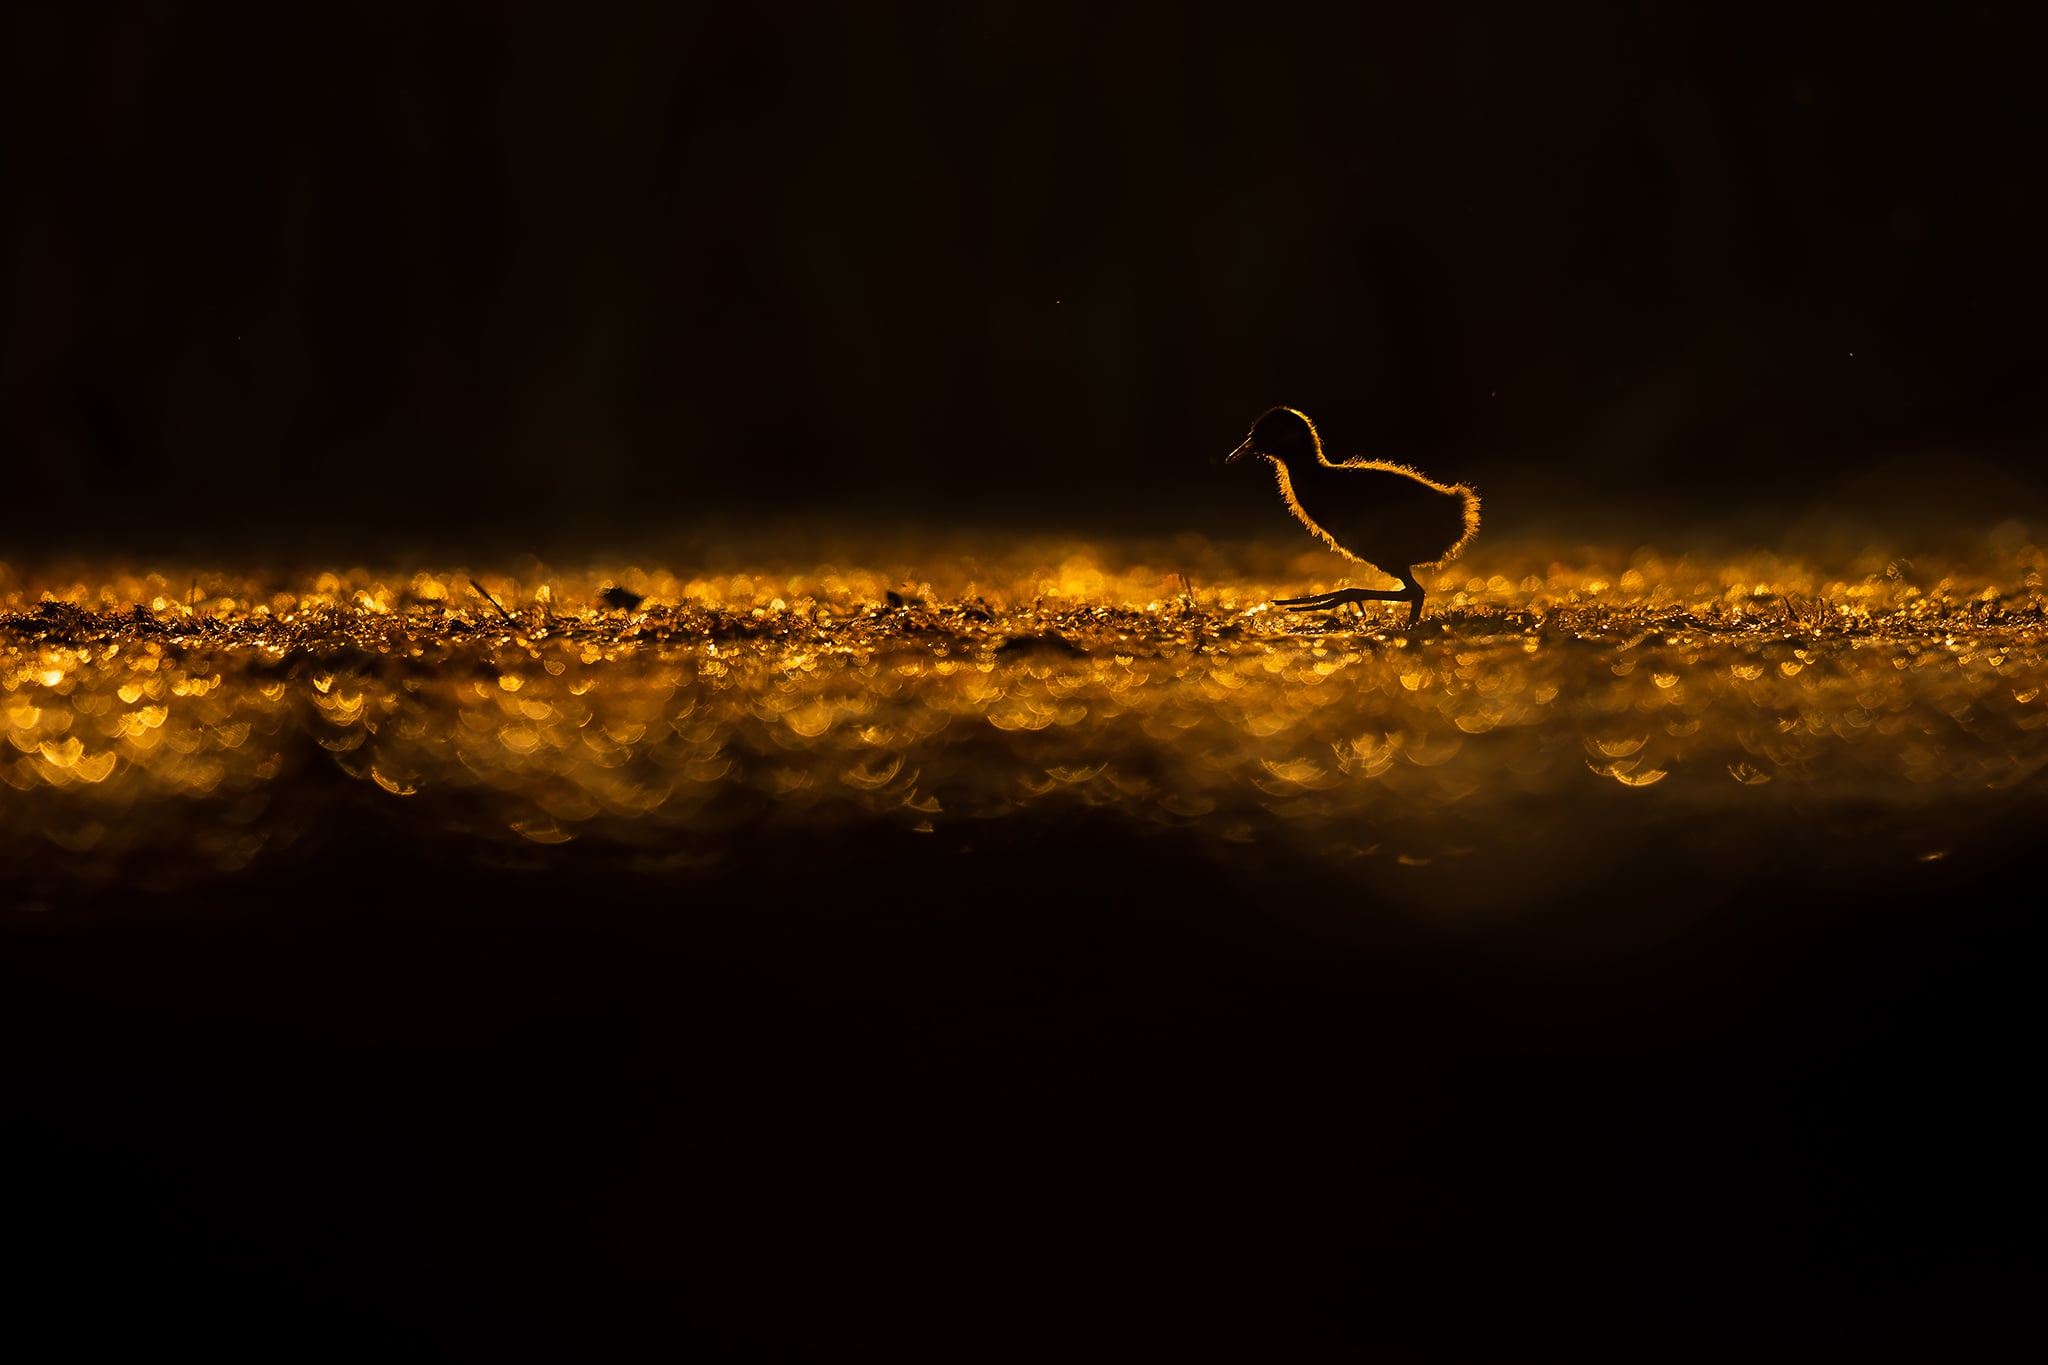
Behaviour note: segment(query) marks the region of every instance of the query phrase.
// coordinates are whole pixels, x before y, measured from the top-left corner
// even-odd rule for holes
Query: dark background
[[[1307,408],[1339,448],[1396,455],[1481,487],[1491,528],[1565,526],[1623,540],[1720,520],[1765,544],[1817,506],[1904,504],[1988,521],[2026,508],[2043,420],[2036,22],[2019,6],[1512,7],[1062,6],[264,7],[11,4],[0,18],[0,558],[104,551],[204,555],[601,552],[694,525],[908,522],[1149,532],[1290,532],[1269,492],[1215,463],[1270,403]],[[224,1346],[255,1358],[388,1355],[842,1357],[850,1343],[943,1360],[1159,1354],[1311,1355],[1317,1338],[1436,1359],[2039,1358],[2040,1204],[2037,781],[1985,794],[1953,856],[1899,871],[1899,813],[1788,806],[1768,821],[1628,826],[1619,787],[1547,811],[1589,849],[1516,945],[1456,933],[1461,914],[1406,913],[1389,874],[1187,836],[1147,840],[1098,816],[822,838],[771,823],[742,827],[716,870],[671,878],[567,844],[539,863],[499,868],[336,767],[308,733],[279,799],[321,812],[292,859],[175,895],[120,885],[0,918],[0,1134],[14,1339]],[[1682,906],[1684,931],[1577,959],[1547,926]],[[1498,851],[1473,855],[1509,886],[1531,871]]]
[[[1284,401],[1316,416],[1337,454],[1387,455],[1480,487],[1495,526],[1566,524],[1623,538],[1729,518],[1764,535],[1805,509],[1887,494],[1996,517],[2032,496],[2030,452],[2041,434],[2043,164],[2031,131],[2040,23],[2026,5],[1802,4],[1699,6],[961,4],[924,6],[10,5],[1,21],[0,430],[11,516],[0,553],[101,548],[188,553],[596,550],[684,526],[830,517],[1146,533],[1286,530],[1273,499],[1213,466],[1263,408]]]

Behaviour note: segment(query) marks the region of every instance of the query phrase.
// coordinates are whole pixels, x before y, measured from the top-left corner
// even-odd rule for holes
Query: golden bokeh
[[[177,885],[234,873],[320,832],[337,799],[361,803],[458,858],[518,859],[570,844],[634,866],[688,868],[727,857],[736,832],[846,833],[874,827],[967,839],[990,823],[1045,816],[1195,832],[1217,845],[1411,868],[1539,846],[1576,818],[1771,820],[1845,808],[1911,812],[1897,858],[1939,858],[1983,804],[2036,778],[2048,758],[2039,549],[2013,536],[1938,571],[1875,551],[1831,570],[1760,553],[1717,560],[1522,543],[1493,544],[1425,577],[1430,607],[1411,631],[1398,604],[1381,612],[1293,614],[1268,599],[1340,585],[1334,557],[1185,540],[1168,547],[1030,543],[979,553],[906,544],[855,546],[827,562],[738,550],[688,571],[631,567],[334,571],[288,578],[235,571],[0,576],[0,876],[22,902],[115,883]]]

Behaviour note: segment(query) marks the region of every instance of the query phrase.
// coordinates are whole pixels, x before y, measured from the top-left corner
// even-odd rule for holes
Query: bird
[[[1384,461],[1356,459],[1334,464],[1325,459],[1320,433],[1304,412],[1278,405],[1259,416],[1244,441],[1224,459],[1229,464],[1247,457],[1266,460],[1275,469],[1281,493],[1294,517],[1338,553],[1400,579],[1401,590],[1348,588],[1303,597],[1275,600],[1273,604],[1297,610],[1321,610],[1370,601],[1409,602],[1409,627],[1420,621],[1425,595],[1415,569],[1442,564],[1462,551],[1479,529],[1479,497],[1466,484],[1440,484],[1408,466]]]

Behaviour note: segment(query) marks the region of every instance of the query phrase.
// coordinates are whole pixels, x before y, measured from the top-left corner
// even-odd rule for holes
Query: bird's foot
[[[1390,602],[1386,595],[1368,587],[1340,587],[1335,591],[1314,594],[1308,598],[1274,598],[1274,606],[1285,606],[1297,612],[1325,612],[1334,606],[1349,606],[1354,602]]]
[[[1347,588],[1324,593],[1290,599],[1274,599],[1274,605],[1299,610],[1324,610],[1369,601],[1387,601],[1406,600],[1406,594],[1385,590]]]
[[[1363,589],[1355,587],[1290,599],[1275,599],[1273,605],[1302,611],[1325,610],[1372,601],[1406,602],[1411,606],[1406,627],[1414,628],[1421,619],[1423,604],[1421,598],[1407,591]],[[1359,612],[1363,615],[1363,607],[1359,605]]]

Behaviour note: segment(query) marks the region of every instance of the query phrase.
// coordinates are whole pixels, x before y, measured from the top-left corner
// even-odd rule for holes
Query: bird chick
[[[1268,461],[1275,470],[1282,495],[1294,516],[1339,554],[1400,579],[1400,590],[1351,588],[1299,598],[1277,599],[1274,604],[1300,610],[1320,610],[1369,601],[1405,601],[1410,604],[1409,627],[1419,622],[1425,595],[1414,570],[1440,564],[1458,554],[1479,528],[1479,498],[1468,486],[1439,484],[1407,466],[1381,461],[1352,460],[1332,465],[1325,457],[1318,430],[1305,414],[1283,406],[1270,409],[1259,418],[1244,441],[1225,458],[1227,464],[1248,456]]]

